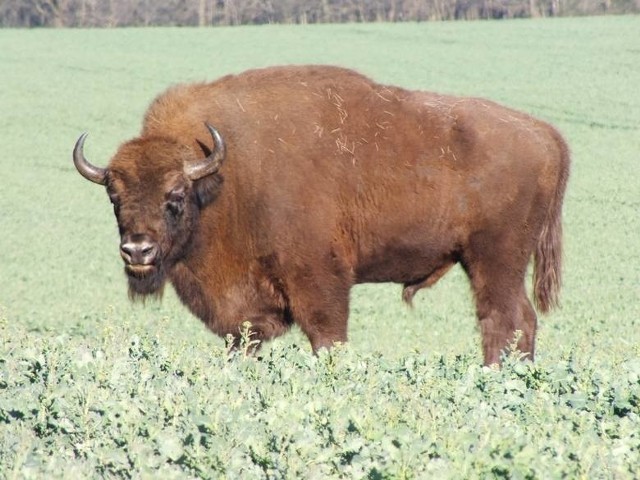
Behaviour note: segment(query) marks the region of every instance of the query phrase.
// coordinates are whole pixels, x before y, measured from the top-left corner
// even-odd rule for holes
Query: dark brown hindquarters
[[[560,154],[557,182],[549,202],[547,212],[533,212],[539,219],[522,217],[523,225],[502,226],[493,231],[485,231],[471,237],[461,262],[470,279],[475,298],[478,319],[482,336],[484,360],[486,365],[501,363],[501,354],[515,339],[516,330],[520,332],[516,347],[530,359],[534,359],[537,322],[536,312],[526,294],[525,279],[528,263],[533,253],[534,259],[534,299],[537,307],[544,313],[557,305],[561,280],[562,239],[561,208],[569,171],[569,151],[561,137],[554,130],[560,149]],[[539,236],[532,237],[527,231],[526,225],[538,225]]]

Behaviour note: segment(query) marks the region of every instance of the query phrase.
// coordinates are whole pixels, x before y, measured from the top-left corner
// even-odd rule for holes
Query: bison
[[[72,158],[80,175],[106,188],[116,216],[121,239],[120,250],[132,299],[160,294],[169,280],[182,302],[216,334],[238,336],[239,326],[249,320],[253,337],[262,341],[281,335],[296,323],[310,340],[313,351],[347,340],[350,288],[355,284],[369,282],[403,283],[403,298],[408,304],[419,289],[431,286],[458,262],[468,276],[475,300],[485,364],[500,363],[501,353],[519,331],[518,349],[533,360],[537,315],[526,294],[525,279],[529,261],[533,257],[533,295],[537,308],[545,313],[557,304],[561,278],[561,211],[571,158],[565,141],[552,125],[484,99],[455,97],[379,84],[352,70],[328,66],[281,66],[248,71],[209,82],[173,86],[154,100],[145,115],[140,135],[121,145],[105,169],[91,164],[82,152],[87,133],[79,137]]]

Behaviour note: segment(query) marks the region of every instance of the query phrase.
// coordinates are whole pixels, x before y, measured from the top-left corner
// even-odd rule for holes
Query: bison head
[[[221,178],[217,173],[225,156],[224,142],[216,129],[206,123],[215,145],[210,151],[198,141],[207,154],[206,158],[197,158],[192,148],[167,137],[142,137],[129,141],[121,146],[106,169],[89,164],[82,151],[87,134],[82,134],[76,143],[73,153],[74,164],[81,175],[92,182],[105,186],[113,206],[120,233],[120,255],[124,261],[131,297],[136,298],[151,294],[161,294],[168,270],[187,254],[202,208],[214,199],[221,183]]]

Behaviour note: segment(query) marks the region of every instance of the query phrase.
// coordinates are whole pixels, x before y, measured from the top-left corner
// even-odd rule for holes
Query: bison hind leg
[[[440,266],[427,275],[413,282],[403,283],[402,300],[411,307],[413,307],[413,298],[419,289],[428,288],[432,286],[438,281],[454,266],[456,262],[451,261]]]

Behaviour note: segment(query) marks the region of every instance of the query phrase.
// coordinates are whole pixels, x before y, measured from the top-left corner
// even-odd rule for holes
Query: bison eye
[[[186,195],[184,188],[178,188],[171,191],[167,196],[167,200],[165,205],[166,209],[171,215],[175,216],[179,216],[183,212],[184,208],[185,201]]]
[[[119,205],[119,197],[114,193],[109,192],[111,193],[107,194],[109,195],[109,199],[113,207],[114,213],[117,218],[119,214],[120,203]]]

